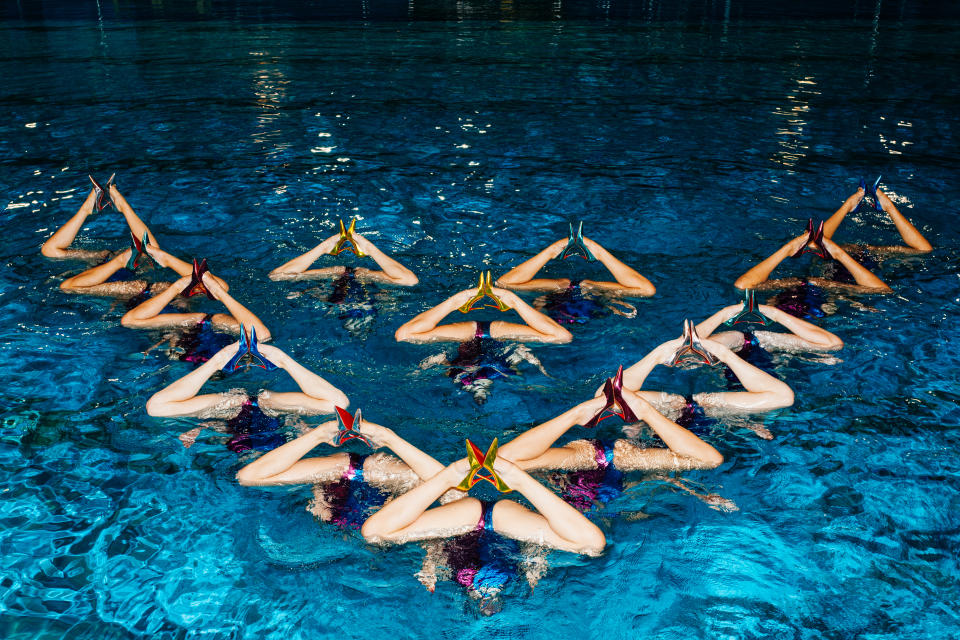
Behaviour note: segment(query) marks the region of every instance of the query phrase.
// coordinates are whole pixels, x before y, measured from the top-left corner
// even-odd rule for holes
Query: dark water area
[[[956,636],[960,540],[958,306],[957,164],[960,154],[960,12],[956,2],[855,2],[25,2],[0,2],[0,261],[0,360],[6,380],[0,391],[0,635],[4,638],[312,638],[347,633],[370,636],[692,638],[940,638]],[[417,545],[383,551],[317,522],[305,510],[309,488],[255,490],[236,485],[239,458],[210,432],[186,450],[177,437],[198,421],[149,418],[145,400],[191,369],[152,347],[158,336],[120,327],[123,308],[109,300],[65,295],[57,285],[81,265],[42,259],[38,247],[76,211],[89,189],[87,173],[105,178],[115,171],[122,190],[167,249],[185,259],[204,257],[274,332],[275,344],[344,390],[356,406],[446,462],[462,455],[463,439],[509,438],[589,396],[609,373],[678,334],[683,318],[701,319],[739,298],[732,281],[804,228],[808,218],[826,218],[866,178],[881,176],[889,196],[935,247],[931,254],[887,260],[878,271],[893,295],[830,297],[836,312],[816,321],[846,342],[835,357],[775,355],[771,368],[797,392],[793,408],[719,423],[705,436],[727,459],[719,469],[681,474],[699,490],[733,500],[740,510],[722,513],[664,482],[642,477],[599,518],[610,545],[599,560],[550,553],[550,569],[535,588],[512,584],[501,613],[489,619],[450,581],[430,593],[415,579],[424,551]],[[496,276],[560,237],[574,220],[659,289],[632,320],[611,315],[574,328],[571,345],[532,347],[546,370],[495,382],[489,402],[479,406],[439,371],[418,368],[440,345],[397,345],[396,326],[492,270]],[[338,219],[357,216],[359,229],[420,275],[420,286],[378,292],[376,320],[359,336],[306,283],[272,283],[265,274],[334,233]],[[847,217],[836,237],[845,242],[889,244],[900,241],[887,217],[867,211]],[[108,209],[87,219],[79,246],[118,249],[127,244],[121,218]],[[722,373],[656,371],[650,385],[680,393],[725,383]],[[210,386],[292,389],[287,377],[252,371]],[[568,262],[547,266],[550,275],[598,276],[597,266]],[[784,262],[782,275],[804,275],[811,266],[807,259]],[[753,422],[773,432],[771,441],[756,438]],[[601,435],[613,438],[619,426],[608,420]]]

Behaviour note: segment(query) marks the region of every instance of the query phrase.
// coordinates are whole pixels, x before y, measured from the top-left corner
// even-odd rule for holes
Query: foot
[[[860,186],[855,193],[848,197],[844,203],[846,208],[847,212],[851,212],[855,211],[863,199],[865,195],[864,187]]]
[[[185,448],[188,449],[195,443],[197,438],[202,431],[203,427],[197,427],[181,434],[179,438]]]
[[[883,191],[878,188],[876,191],[876,200],[878,204],[884,212],[889,212],[893,204],[889,198]]]

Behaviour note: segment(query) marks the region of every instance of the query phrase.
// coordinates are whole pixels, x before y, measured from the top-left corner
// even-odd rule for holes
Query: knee
[[[361,527],[361,534],[367,543],[376,544],[384,542],[384,532],[377,525],[375,517],[371,517],[366,520]]]
[[[159,396],[160,392],[156,393],[147,402],[145,408],[148,415],[154,417],[166,417],[172,415],[167,406],[167,403]]]
[[[255,486],[257,483],[257,476],[249,470],[249,465],[240,469],[236,474],[236,479],[240,485],[247,486]]]
[[[773,408],[777,409],[789,407],[793,405],[795,400],[795,395],[792,389],[784,383],[782,383],[782,388],[777,392],[776,404]]]
[[[724,461],[724,456],[718,451],[714,450],[710,454],[703,459],[703,461],[705,464],[704,468],[711,469],[717,468],[722,465]]]
[[[134,313],[134,310],[130,310],[123,315],[121,319],[121,325],[128,328],[132,328],[138,326],[138,319]]]
[[[582,551],[585,555],[598,556],[602,554],[606,545],[606,538],[602,531],[597,527],[591,523],[591,530],[587,532],[582,541],[583,546]]]

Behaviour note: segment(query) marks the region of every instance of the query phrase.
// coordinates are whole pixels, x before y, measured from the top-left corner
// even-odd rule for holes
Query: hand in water
[[[732,512],[739,511],[738,506],[732,501],[717,494],[708,494],[702,497],[703,502],[709,506],[712,509],[723,512]]]

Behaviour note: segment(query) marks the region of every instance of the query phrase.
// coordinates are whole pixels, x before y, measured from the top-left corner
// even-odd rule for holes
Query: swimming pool
[[[960,23],[888,7],[823,21],[770,19],[743,11],[645,10],[634,4],[570,8],[557,20],[506,4],[442,6],[441,20],[408,19],[403,5],[392,19],[299,22],[268,16],[246,2],[202,14],[145,4],[104,7],[103,18],[4,14],[5,117],[0,124],[4,224],[0,302],[2,361],[0,631],[5,638],[307,638],[343,633],[459,637],[589,637],[938,638],[957,634],[959,533],[957,380],[958,238],[954,230],[958,138],[957,39]],[[77,265],[42,260],[38,245],[80,205],[88,171],[105,177],[116,170],[121,188],[169,250],[206,258],[274,332],[278,346],[349,393],[354,405],[444,460],[461,454],[464,438],[503,438],[540,422],[592,393],[603,378],[679,332],[684,317],[701,318],[738,298],[731,281],[815,216],[826,216],[855,188],[858,176],[883,174],[900,207],[937,247],[932,256],[889,262],[881,273],[896,295],[837,300],[838,311],[821,322],[847,343],[834,365],[813,357],[776,358],[776,372],[797,390],[796,406],[761,419],[776,437],[766,442],[734,422],[714,428],[710,439],[728,459],[720,469],[683,476],[737,503],[740,511],[722,514],[656,480],[641,483],[608,507],[602,524],[611,544],[599,560],[552,553],[550,570],[535,590],[511,586],[502,613],[488,619],[449,581],[430,594],[416,580],[421,548],[379,550],[315,522],[304,510],[309,489],[244,489],[233,480],[239,459],[212,436],[185,450],[176,436],[196,421],[152,419],[142,410],[147,397],[189,369],[148,349],[152,336],[119,327],[120,308],[107,300],[66,296],[56,286]],[[565,233],[575,219],[659,287],[633,320],[609,316],[575,328],[571,345],[533,347],[548,371],[496,383],[489,403],[479,406],[441,374],[416,369],[438,346],[396,345],[391,334],[403,320],[474,282],[479,269],[503,270]],[[270,282],[265,273],[332,233],[338,216],[355,216],[378,244],[403,256],[422,282],[411,290],[386,292],[372,332],[358,339],[314,296],[287,297],[312,285]],[[891,225],[867,213],[843,223],[843,239],[893,240]],[[114,213],[94,215],[84,237],[90,246],[123,245]],[[657,371],[654,382],[681,392],[723,378],[718,374]],[[282,375],[249,373],[212,387],[287,385]]]

